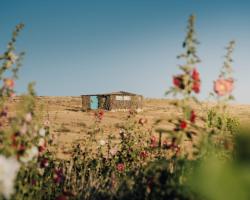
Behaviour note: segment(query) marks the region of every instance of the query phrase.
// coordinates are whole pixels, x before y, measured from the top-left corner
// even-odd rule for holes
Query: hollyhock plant
[[[192,14],[189,19],[188,28],[188,32],[184,42],[183,43],[183,48],[187,51],[184,53],[177,57],[182,58],[186,60],[185,64],[181,65],[179,67],[182,72],[181,74],[173,76],[173,83],[174,87],[173,87],[165,94],[169,94],[171,93],[175,96],[178,94],[182,95],[186,97],[192,93],[192,90],[195,94],[200,92],[201,79],[200,81],[200,75],[196,67],[197,63],[201,62],[199,58],[196,54],[196,47],[199,42],[197,41],[194,29],[194,26],[195,18]]]
[[[172,103],[177,109],[182,111],[180,116],[179,114],[175,119],[168,120],[172,125],[173,129],[165,131],[170,134],[169,138],[175,138],[174,148],[170,148],[171,146],[173,147],[173,143],[167,145],[163,145],[165,148],[175,152],[179,152],[179,145],[185,145],[183,141],[186,140],[192,140],[192,137],[190,133],[195,134],[196,130],[192,131],[198,127],[196,123],[197,115],[192,105],[198,104],[199,102],[196,96],[198,94],[201,92],[201,77],[197,65],[201,62],[197,54],[197,47],[199,43],[196,37],[195,26],[195,15],[190,15],[188,22],[187,33],[185,39],[183,43],[184,53],[176,58],[184,60],[184,64],[179,65],[179,69],[183,72],[177,75],[173,76],[173,85],[170,89],[166,94],[173,94],[174,97],[180,97]],[[179,134],[175,135],[177,131]],[[185,138],[184,140],[181,138]]]
[[[23,24],[19,24],[16,28],[9,43],[8,42],[7,50],[2,54],[0,54],[0,80],[2,84],[0,88],[0,121],[1,125],[0,150],[0,198],[8,199],[13,192],[15,187],[20,194],[17,195],[19,199],[26,199],[27,195],[24,197],[22,193],[24,187],[29,190],[27,186],[28,184],[30,187],[31,180],[35,180],[32,176],[38,175],[38,170],[36,166],[39,166],[40,154],[37,144],[40,137],[46,137],[46,133],[44,133],[43,127],[40,122],[40,116],[35,109],[40,110],[40,106],[37,106],[35,102],[35,92],[33,88],[33,84],[28,84],[28,93],[18,97],[17,108],[14,113],[9,114],[9,110],[8,107],[13,100],[12,98],[14,94],[14,89],[18,71],[21,65],[20,61],[24,53],[16,54],[14,53],[15,49],[16,38],[23,27]],[[45,147],[45,143],[40,143],[40,147]],[[18,179],[15,183],[15,177],[18,172]],[[45,161],[42,165],[46,166],[48,165]],[[8,73],[8,78],[3,76]],[[37,179],[37,183],[42,181]]]
[[[227,49],[227,52],[225,56],[226,59],[225,60],[218,79],[214,81],[213,90],[219,101],[227,101],[233,99],[232,92],[234,88],[234,82],[235,82],[232,76],[232,71],[233,73],[232,66],[233,61],[232,56],[232,54],[234,49],[235,43],[235,41],[230,41],[229,44],[226,49]],[[213,93],[210,94],[214,95]]]

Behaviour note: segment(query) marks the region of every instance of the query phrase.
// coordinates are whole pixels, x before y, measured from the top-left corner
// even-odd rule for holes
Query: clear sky
[[[198,38],[201,43],[198,49],[198,54],[203,61],[198,67],[201,73],[202,81],[202,91],[200,95],[201,99],[207,97],[208,92],[212,90],[212,82],[217,76],[223,61],[224,48],[231,39],[235,39],[237,44],[234,56],[235,61],[234,66],[237,83],[234,93],[239,103],[250,103],[250,0],[244,0],[21,0],[0,0],[0,51],[4,48],[9,40],[11,31],[17,23],[23,22],[26,26],[18,39],[17,50],[26,52],[17,87],[18,92],[24,92],[28,82],[35,80],[38,95],[75,95],[123,90],[142,94],[147,97],[164,97],[164,93],[172,83],[172,75],[178,73],[177,66],[179,62],[175,57],[182,52],[181,45],[185,35],[187,18],[191,13],[195,13],[197,17],[196,27]]]

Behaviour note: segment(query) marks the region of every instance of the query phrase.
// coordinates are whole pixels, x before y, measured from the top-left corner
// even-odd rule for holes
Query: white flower
[[[2,195],[7,199],[9,199],[11,195],[14,191],[14,185],[17,173],[18,173],[20,166],[19,162],[14,158],[7,158],[1,155],[0,156],[0,195]]]
[[[31,122],[32,118],[32,114],[31,113],[27,113],[25,117],[26,122]]]
[[[99,143],[102,147],[103,146],[106,144],[105,140],[100,140]]]
[[[26,151],[22,157],[20,157],[20,161],[23,161],[21,162],[26,163],[32,160],[38,156],[39,152],[37,147],[35,146],[34,146],[31,148],[26,150]]]
[[[42,127],[39,131],[39,135],[42,137],[45,137],[46,133],[46,130],[43,128]]]

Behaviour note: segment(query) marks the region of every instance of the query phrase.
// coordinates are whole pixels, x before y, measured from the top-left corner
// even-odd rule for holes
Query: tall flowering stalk
[[[0,198],[2,196],[8,199],[13,194],[14,190],[14,183],[15,179],[20,167],[20,164],[16,156],[15,151],[11,144],[11,135],[12,133],[11,128],[7,129],[6,124],[10,123],[9,110],[7,104],[8,100],[15,95],[14,89],[15,81],[17,77],[17,73],[20,66],[20,61],[22,57],[23,53],[17,54],[15,52],[15,47],[16,39],[22,29],[24,25],[19,23],[14,31],[11,39],[7,46],[7,50],[0,55],[0,82],[2,82],[2,86],[0,88],[0,189]],[[5,77],[8,71],[12,72],[12,77]]]
[[[227,52],[225,56],[225,60],[223,64],[222,68],[218,77],[214,82],[213,88],[213,92],[210,93],[210,96],[214,97],[218,103],[213,107],[208,110],[208,115],[207,122],[209,130],[208,131],[210,136],[216,136],[219,142],[215,143],[212,139],[212,143],[218,145],[216,146],[221,146],[227,149],[231,148],[232,144],[232,140],[231,136],[235,133],[237,128],[239,124],[237,119],[233,118],[230,114],[227,113],[227,104],[230,100],[234,100],[234,96],[232,94],[234,87],[235,79],[234,81],[233,75],[232,62],[233,64],[232,54],[234,50],[235,45],[235,41],[230,41],[226,48]]]
[[[233,73],[232,64],[233,62],[232,55],[235,45],[235,41],[230,41],[227,47],[226,48],[227,52],[225,56],[225,60],[223,64],[223,66],[219,75],[218,79],[214,81],[214,93],[211,94],[214,96],[216,96],[217,100],[221,103],[222,102],[226,103],[227,101],[235,99],[233,98],[232,92],[234,87],[234,83],[235,81],[233,77]]]
[[[195,28],[195,17],[196,16],[192,15],[189,17],[187,29],[187,34],[183,43],[183,47],[185,51],[184,53],[176,57],[179,59],[184,59],[184,64],[180,65],[179,66],[179,67],[182,72],[180,74],[173,76],[173,85],[170,89],[166,94],[172,93],[174,96],[181,95],[184,99],[188,99],[193,96],[192,95],[193,93],[197,94],[200,92],[200,88],[201,84],[200,75],[196,67],[199,62],[200,64],[200,60],[197,54],[197,46],[199,43],[196,37]]]
[[[166,95],[171,94],[175,97],[180,97],[180,99],[175,102],[174,105],[181,109],[182,113],[177,120],[169,120],[174,126],[173,130],[169,131],[172,136],[172,141],[167,143],[168,148],[172,149],[178,153],[180,152],[180,145],[182,145],[184,140],[189,139],[193,140],[193,135],[196,135],[196,130],[197,128],[196,123],[197,115],[196,111],[192,108],[191,103],[194,102],[198,102],[196,94],[200,93],[201,81],[199,72],[197,68],[197,64],[201,62],[197,54],[197,46],[199,43],[196,36],[195,27],[195,16],[191,15],[188,20],[187,33],[183,45],[185,52],[176,58],[184,60],[184,64],[179,65],[179,69],[181,70],[181,73],[173,76],[173,85],[170,90],[166,92]]]
[[[48,127],[44,126],[40,123],[41,116],[34,110],[38,108],[35,104],[35,92],[33,88],[33,84],[29,84],[28,89],[28,93],[19,97],[21,101],[20,102],[17,109],[14,113],[10,113],[9,105],[15,96],[15,81],[18,77],[18,72],[21,65],[21,60],[24,54],[24,53],[15,53],[15,45],[17,37],[24,26],[23,24],[18,24],[13,32],[12,37],[7,46],[7,50],[2,54],[0,56],[0,82],[3,82],[0,86],[0,164],[0,200],[3,194],[6,199],[10,198],[14,191],[14,186],[17,173],[20,173],[19,169],[24,169],[30,164],[39,164],[40,158],[43,157],[46,149],[47,141],[46,137],[48,134]]]

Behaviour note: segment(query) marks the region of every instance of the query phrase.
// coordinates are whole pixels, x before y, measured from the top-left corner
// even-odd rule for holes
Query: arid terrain
[[[95,119],[94,115],[94,111],[82,112],[81,107],[81,97],[76,97],[65,96],[63,97],[37,97],[37,105],[43,105],[43,114],[44,120],[49,120],[52,134],[56,143],[59,145],[57,150],[59,157],[64,156],[70,153],[72,145],[76,142],[79,143],[86,138],[86,135],[94,123]],[[162,99],[144,99],[144,107],[143,111],[137,114],[136,118],[146,118],[147,120],[146,129],[148,126],[149,130],[151,126],[157,119],[169,119],[173,117],[178,112],[174,106],[170,104],[170,100]],[[119,129],[116,127],[127,120],[128,112],[115,112],[105,111],[101,126],[104,132],[104,137],[110,134],[119,135]],[[229,107],[229,112],[234,116],[238,118],[241,123],[247,123],[250,119],[250,105],[244,105],[234,104]],[[17,98],[13,100],[12,107],[16,105],[19,99]],[[199,110],[206,109],[207,105],[204,106],[196,108]]]

